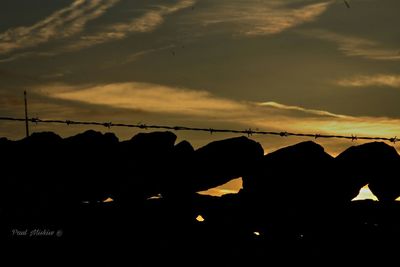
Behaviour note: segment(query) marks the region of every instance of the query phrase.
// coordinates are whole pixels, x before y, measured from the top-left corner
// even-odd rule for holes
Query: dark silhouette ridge
[[[195,190],[198,191],[206,190],[226,183],[233,179],[241,177],[249,174],[263,156],[264,151],[261,145],[254,141],[242,136],[213,142],[195,151],[194,160],[194,164],[192,174],[195,178],[197,184]]]
[[[107,133],[103,134],[92,130],[83,133],[64,139],[60,148],[63,153],[62,157],[64,157],[62,161],[63,168],[62,177],[68,189],[65,193],[70,195],[70,202],[77,203],[84,201],[94,202],[98,201],[102,201],[108,198],[112,193],[111,191],[113,187],[112,182],[114,174],[113,170],[116,166],[117,162],[115,160],[118,156],[117,148],[119,141],[117,137],[111,133]]]
[[[51,209],[53,204],[59,205],[60,191],[63,187],[61,179],[54,179],[53,175],[59,167],[58,163],[59,147],[62,141],[61,137],[51,132],[33,133],[28,137],[18,141],[9,141],[5,149],[5,157],[3,169],[5,170],[3,178],[7,184],[4,193],[4,200],[6,204],[5,213],[9,212],[14,215],[23,214],[29,214],[32,216],[41,216],[41,212],[45,212]],[[40,174],[36,179],[32,179],[32,172],[40,172]],[[10,207],[14,208],[8,209]]]
[[[119,142],[115,135],[88,131],[81,134],[64,139],[53,133],[36,133],[25,139],[12,141],[0,137],[0,216],[0,241],[53,240],[80,246],[84,249],[95,248],[97,253],[108,254],[111,248],[132,247],[128,255],[131,260],[149,265],[175,263],[184,255],[206,264],[215,262],[214,257],[224,258],[224,263],[234,264],[241,260],[250,266],[266,265],[271,262],[290,263],[292,259],[297,264],[335,259],[339,261],[363,258],[397,256],[397,246],[392,246],[400,240],[400,203],[392,201],[397,194],[397,177],[391,172],[398,164],[398,155],[392,147],[382,143],[371,143],[351,148],[334,158],[327,154],[321,146],[312,142],[304,142],[264,155],[261,145],[245,137],[232,138],[213,142],[195,151],[187,140],[176,144],[176,136],[169,132],[140,133],[127,141]],[[243,188],[239,193],[216,197],[200,195],[194,192],[218,186],[238,177],[243,177]],[[21,237],[11,234],[16,229],[60,229],[65,233],[59,237]],[[382,201],[350,201],[366,182]],[[109,196],[116,201],[103,203]]]
[[[291,146],[283,148],[269,154],[265,155],[253,175],[244,177],[243,182],[244,192],[254,196],[258,196],[267,201],[273,203],[281,203],[285,202],[310,205],[326,199],[331,200],[337,195],[337,189],[334,185],[334,181],[331,175],[333,170],[333,157],[326,153],[321,146],[311,141],[307,141]]]
[[[268,228],[274,232],[278,243],[283,247],[285,242],[293,243],[297,232],[319,231],[321,225],[332,224],[339,219],[334,215],[352,199],[343,198],[340,188],[336,182],[339,178],[334,175],[334,158],[325,152],[323,147],[311,141],[307,141],[275,151],[264,156],[254,172],[249,176],[243,177],[243,189],[240,193],[243,197],[243,202],[248,216],[254,222],[254,226],[263,229]]]
[[[171,158],[167,159],[170,167],[168,171],[168,178],[164,176],[162,189],[161,193],[164,197],[175,198],[185,197],[194,193],[192,181],[191,177],[193,165],[195,151],[192,145],[187,141],[183,141],[175,145]]]
[[[151,196],[156,195],[162,192],[163,180],[168,180],[169,172],[169,162],[173,154],[174,146],[177,136],[170,132],[153,132],[151,133],[140,133],[136,135],[128,141],[121,142],[119,146],[119,157],[118,159],[120,168],[119,179],[116,191],[116,200],[129,203],[133,201],[144,200]]]
[[[107,133],[103,134],[99,132],[93,130],[89,130],[79,134],[64,139],[64,143],[67,145],[80,146],[87,146],[85,147],[91,146],[95,147],[96,146],[102,145],[117,144],[119,141],[115,134],[111,133]]]
[[[38,133],[32,133],[30,136],[23,139],[17,142],[26,145],[35,145],[40,146],[55,145],[59,144],[62,140],[62,138],[58,135],[52,132],[42,132]]]
[[[346,182],[345,188],[352,189],[352,196],[356,196],[358,194],[359,188],[367,184],[374,195],[381,201],[393,201],[400,196],[400,179],[397,170],[400,165],[400,157],[394,148],[382,142],[374,142],[351,147],[337,156],[336,161],[338,164],[338,168],[344,169],[342,176]]]
[[[7,138],[3,137],[1,137],[0,140],[0,145],[4,145],[8,143],[9,141]]]

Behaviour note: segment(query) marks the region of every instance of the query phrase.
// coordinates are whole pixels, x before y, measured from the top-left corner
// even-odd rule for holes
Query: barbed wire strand
[[[397,136],[391,138],[385,137],[376,137],[364,136],[350,135],[352,136],[345,135],[323,134],[297,133],[283,131],[279,132],[273,131],[263,131],[250,129],[240,130],[227,129],[205,128],[201,128],[181,126],[152,125],[142,124],[144,123],[132,124],[117,123],[107,122],[85,121],[62,120],[56,119],[49,119],[29,118],[28,121],[36,124],[41,123],[50,123],[72,125],[81,125],[102,126],[110,129],[112,127],[121,127],[145,129],[160,129],[176,131],[196,131],[207,132],[211,134],[216,133],[226,133],[245,134],[249,136],[256,135],[271,135],[283,137],[288,137],[293,136],[300,137],[323,138],[347,139],[352,141],[359,140],[389,141],[394,144],[400,140]],[[23,118],[3,117],[0,117],[0,121],[27,121]]]

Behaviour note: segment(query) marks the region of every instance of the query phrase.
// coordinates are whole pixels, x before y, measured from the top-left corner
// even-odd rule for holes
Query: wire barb
[[[248,137],[252,136],[254,132],[251,128],[247,129],[243,132],[245,133],[249,136]]]
[[[110,129],[113,124],[111,123],[113,122],[109,122],[107,123],[103,123],[103,127],[104,126],[109,129]]]
[[[140,124],[139,123],[138,128],[142,129],[146,129],[147,131],[148,127],[146,124]]]
[[[40,120],[39,118],[31,118],[30,120],[31,122],[36,124],[37,125]]]

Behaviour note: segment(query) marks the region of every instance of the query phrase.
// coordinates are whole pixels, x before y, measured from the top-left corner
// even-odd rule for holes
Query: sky
[[[399,0],[348,0],[349,9],[342,0],[173,0],[169,1],[153,0],[1,0],[0,8],[0,116],[24,117],[23,91],[28,90],[29,116],[44,119],[92,120],[119,123],[140,123],[215,128],[250,129],[307,133],[379,136],[392,138],[400,135],[400,35],[398,28],[400,4]],[[305,138],[254,136],[252,138],[262,144],[266,153],[304,140]],[[213,134],[186,132],[177,132],[178,140],[188,139],[195,147],[232,136],[228,134]],[[30,131],[53,131],[63,136],[69,136],[88,129],[83,127],[75,126],[33,124]],[[317,139],[328,153],[335,156],[351,145],[363,143],[359,141]],[[0,135],[16,140],[25,136],[24,124],[0,121]],[[140,131],[121,128],[111,128],[121,140],[128,139]],[[109,129],[93,128],[104,132]]]

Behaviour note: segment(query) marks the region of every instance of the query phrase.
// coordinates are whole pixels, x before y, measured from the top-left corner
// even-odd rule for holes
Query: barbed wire
[[[279,132],[275,131],[266,131],[254,130],[250,128],[243,130],[224,129],[208,128],[201,128],[181,126],[152,125],[142,124],[144,123],[132,124],[117,123],[107,122],[85,121],[64,120],[54,119],[53,120],[49,119],[29,118],[28,121],[36,124],[41,123],[51,123],[71,125],[81,125],[102,126],[109,129],[112,127],[123,127],[145,129],[160,129],[176,131],[194,131],[207,132],[211,134],[216,133],[227,133],[246,134],[247,136],[258,135],[271,135],[283,137],[288,137],[292,136],[301,137],[309,137],[317,139],[320,138],[324,138],[347,139],[352,141],[361,140],[389,141],[394,144],[400,140],[397,136],[391,138],[385,137],[372,137],[368,136],[346,135],[320,134],[300,133],[296,133],[284,131]],[[0,117],[0,121],[21,121],[25,122],[26,118]]]

